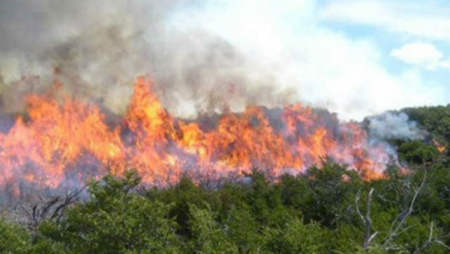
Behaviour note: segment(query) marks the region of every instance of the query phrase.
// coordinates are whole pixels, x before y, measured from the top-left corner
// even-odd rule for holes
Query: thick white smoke
[[[402,112],[397,113],[389,112],[367,118],[368,128],[369,132],[372,137],[376,137],[382,139],[392,139],[411,140],[424,139],[426,135],[425,131],[420,129],[415,122],[409,121],[409,116]]]
[[[190,13],[190,8],[201,9],[203,5],[195,6],[196,1],[159,1],[155,0],[141,1],[102,0],[92,1],[72,1],[68,2],[41,0],[1,1],[0,8],[5,14],[0,17],[0,30],[2,41],[0,48],[0,68],[3,79],[3,103],[8,111],[16,111],[21,109],[20,98],[29,91],[41,91],[47,89],[55,76],[64,83],[64,90],[74,96],[103,103],[107,107],[119,113],[125,111],[132,89],[132,84],[135,78],[140,75],[149,74],[155,79],[156,89],[167,107],[175,113],[184,117],[194,115],[201,111],[218,111],[228,108],[239,110],[249,104],[261,104],[271,106],[291,102],[295,98],[291,89],[281,89],[275,73],[271,69],[247,57],[228,41],[205,28],[198,21],[181,23],[176,17],[181,13]],[[39,80],[34,79],[18,82],[23,76],[39,75]],[[193,15],[192,20],[198,20]]]

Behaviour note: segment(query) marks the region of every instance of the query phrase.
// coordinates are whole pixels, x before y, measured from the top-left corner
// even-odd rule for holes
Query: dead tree
[[[431,222],[429,228],[429,236],[427,240],[418,248],[412,253],[417,254],[418,254],[430,247],[432,244],[436,244],[441,246],[445,248],[450,251],[450,246],[446,245],[442,240],[442,236],[438,238],[434,236],[434,222]]]
[[[420,193],[425,184],[426,180],[426,172],[425,170],[425,174],[420,185],[415,189],[414,194],[410,202],[409,203],[403,210],[394,220],[391,225],[390,229],[389,234],[384,241],[383,245],[382,246],[384,249],[389,250],[393,248],[393,246],[391,246],[392,241],[401,233],[407,230],[408,229],[404,229],[404,226],[407,220],[414,210],[414,206],[418,196]],[[403,228],[403,231],[399,231],[402,230]]]
[[[359,202],[361,197],[361,193],[362,192],[358,191],[355,201],[356,210],[363,223],[365,227],[364,239],[363,246],[364,250],[367,250],[370,246],[371,242],[378,234],[378,232],[371,233],[373,228],[372,223],[371,214],[372,196],[374,191],[373,187],[369,192],[368,197],[366,208],[366,213],[364,216],[361,212],[359,208]]]
[[[45,221],[53,221],[59,223],[63,219],[66,210],[69,206],[77,201],[79,196],[84,190],[86,186],[75,192],[65,195],[65,197],[57,196],[51,197],[41,198],[42,202],[34,204],[32,208],[19,202],[18,207],[25,213],[27,226],[30,230],[33,240],[36,238],[38,229],[41,224]]]
[[[396,246],[392,244],[396,237],[409,229],[404,227],[407,220],[413,212],[416,201],[424,186],[426,181],[426,172],[419,186],[416,187],[410,200],[406,197],[405,201],[405,207],[393,221],[390,228],[388,236],[383,241],[381,246],[383,250],[387,251],[392,250],[397,250]],[[361,191],[358,192],[355,198],[355,203],[356,211],[361,220],[364,225],[364,237],[363,246],[364,250],[368,250],[370,247],[372,242],[378,234],[378,230],[373,233],[373,225],[371,215],[371,208],[372,206],[374,189],[373,188],[369,191],[368,195],[365,214],[361,213],[360,207]],[[433,234],[434,224],[433,221],[430,225],[430,232],[428,240],[413,253],[419,253],[427,248],[432,244],[438,244],[450,250],[449,246],[445,245],[441,238],[436,238]],[[405,195],[407,197],[411,195],[409,190]]]

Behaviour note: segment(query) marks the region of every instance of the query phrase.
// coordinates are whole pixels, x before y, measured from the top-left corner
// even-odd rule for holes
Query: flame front
[[[297,174],[316,164],[320,164],[323,157],[328,156],[338,162],[347,164],[350,168],[363,171],[367,178],[379,178],[392,156],[387,144],[371,141],[364,130],[356,123],[339,123],[335,115],[298,104],[276,109],[252,106],[241,113],[226,113],[217,117],[204,117],[195,121],[180,120],[170,115],[152,90],[152,82],[145,78],[138,78],[128,111],[119,125],[111,127],[106,122],[107,115],[94,105],[86,104],[68,97],[61,102],[51,96],[29,96],[26,118],[19,117],[9,131],[0,135],[0,185],[18,188],[24,184],[34,184],[51,188],[83,182],[87,179],[111,173],[120,175],[128,168],[135,168],[141,174],[144,183],[157,186],[165,186],[177,183],[183,175],[189,175],[195,180],[216,180],[229,177],[239,177],[253,168],[259,168],[273,180],[285,173]]]

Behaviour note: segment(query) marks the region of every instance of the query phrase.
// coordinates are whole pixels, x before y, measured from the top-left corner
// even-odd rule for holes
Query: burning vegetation
[[[380,59],[378,46],[358,37],[347,38],[308,13],[323,13],[313,1],[246,1],[122,0],[70,1],[0,1],[0,253],[447,253],[450,248],[450,105],[385,111],[403,106],[444,102],[444,90],[421,88],[414,75],[390,72]],[[446,67],[442,57],[426,69]],[[150,73],[135,80],[136,75]]]
[[[30,95],[26,97],[26,113],[17,117],[12,126],[0,134],[0,185],[19,196],[24,187],[72,188],[82,186],[87,179],[103,176],[109,173],[120,175],[127,169],[135,168],[142,177],[144,184],[161,187],[176,184],[182,176],[189,176],[197,182],[225,179],[241,179],[254,168],[258,168],[270,179],[275,180],[285,173],[295,174],[303,173],[311,166],[320,164],[323,158],[327,157],[363,174],[366,179],[376,179],[382,177],[388,163],[396,160],[396,155],[387,143],[370,137],[364,129],[354,122],[340,123],[335,114],[297,104],[276,108],[249,106],[241,113],[226,112],[201,116],[193,120],[182,120],[171,115],[165,108],[154,91],[150,78],[142,77],[137,80],[128,110],[124,116],[113,115],[97,105],[80,101],[68,96],[59,96],[57,91],[43,95]]]

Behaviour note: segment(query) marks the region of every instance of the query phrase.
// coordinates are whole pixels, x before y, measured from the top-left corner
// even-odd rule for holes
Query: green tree
[[[411,164],[418,165],[422,165],[428,163],[428,164],[436,161],[439,155],[439,152],[435,146],[427,145],[420,141],[416,140],[417,141],[412,141],[402,144],[399,148],[400,158],[405,161]]]
[[[175,233],[176,225],[174,221],[168,217],[170,206],[147,199],[132,192],[140,182],[140,178],[131,170],[122,180],[112,176],[107,176],[101,181],[95,181],[90,184],[90,200],[84,204],[80,204],[68,212],[66,219],[56,231],[48,230],[45,235],[63,243],[67,249],[77,253],[179,253],[180,249],[178,237]]]
[[[190,224],[192,235],[191,244],[193,253],[238,253],[238,247],[228,238],[224,228],[215,220],[216,214],[210,210],[209,205],[206,205],[206,209],[202,209],[192,205],[190,208],[190,215],[191,217]]]
[[[329,160],[324,160],[320,168],[315,166],[309,169],[306,176],[307,180],[307,187],[311,193],[311,197],[302,209],[305,216],[306,221],[312,220],[320,222],[324,226],[334,228],[339,222],[348,220],[348,216],[353,216],[346,210],[353,204],[354,196],[360,186],[361,178],[355,173],[357,172],[350,171],[344,166],[333,162]]]
[[[9,223],[4,221],[5,220],[0,220],[0,253],[27,253],[29,250],[29,246],[31,243],[31,238],[29,233],[26,229],[14,224]]]
[[[287,223],[281,228],[267,228],[264,232],[265,248],[274,253],[284,253],[288,254],[301,253],[325,253],[327,248],[326,230],[321,228],[319,224],[314,222],[310,224],[304,225],[300,219],[295,218]]]

